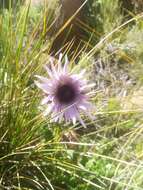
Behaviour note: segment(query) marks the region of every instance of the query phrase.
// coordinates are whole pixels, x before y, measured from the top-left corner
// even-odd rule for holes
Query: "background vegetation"
[[[47,33],[55,19],[55,10],[59,10],[56,3],[54,9],[43,7],[17,6],[13,8],[7,4],[5,8],[1,6],[0,25],[0,189],[5,190],[73,190],[143,190],[143,90],[142,86],[143,80],[143,16],[140,1],[129,1],[109,0],[89,0],[84,8],[85,20],[78,25],[84,30],[84,35],[81,41],[85,43],[79,54],[75,49],[66,48],[63,53],[69,55],[71,64],[77,71],[82,67],[87,68],[87,77],[95,83],[92,101],[95,106],[95,110],[93,114],[96,120],[92,121],[87,117],[84,118],[87,127],[85,130],[78,122],[76,126],[66,123],[59,124],[55,123],[50,123],[50,116],[46,118],[42,116],[39,106],[41,98],[41,94],[34,84],[35,74],[39,74],[46,75],[43,70],[43,65],[49,61],[50,50],[55,39],[56,34],[47,36]]]

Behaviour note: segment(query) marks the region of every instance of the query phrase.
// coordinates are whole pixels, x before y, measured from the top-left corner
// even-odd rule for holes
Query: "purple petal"
[[[35,77],[39,79],[43,82],[46,83],[50,83],[50,80],[45,77],[39,76],[40,75],[35,75]]]
[[[63,68],[63,72],[66,73],[67,71],[68,65],[69,63],[67,55],[65,57],[65,63]]]
[[[49,94],[49,92],[51,89],[51,87],[46,83],[39,83],[38,81],[34,81],[38,88],[39,88],[45,92],[45,93]]]
[[[48,68],[49,67],[45,65],[44,67],[46,70],[50,78],[54,78],[53,77],[52,71]]]
[[[82,109],[84,111],[89,110],[92,106],[92,104],[87,101],[83,101],[79,103],[78,104],[78,108]]]
[[[87,127],[84,122],[80,116],[81,115],[78,115],[78,119],[81,124],[84,128],[88,128]]]
[[[46,116],[52,112],[54,107],[53,103],[52,105],[51,103],[50,106],[49,104],[47,108],[44,112],[43,115]]]
[[[41,105],[47,104],[51,99],[51,96],[50,95],[46,97],[41,101]]]
[[[75,106],[71,106],[73,107],[67,108],[67,110],[65,110],[65,119],[68,120],[72,120],[74,123],[76,120],[76,118],[78,114],[78,111],[76,107]]]
[[[61,63],[63,55],[64,54],[60,53],[58,61],[58,72],[61,72],[62,70],[62,61]]]

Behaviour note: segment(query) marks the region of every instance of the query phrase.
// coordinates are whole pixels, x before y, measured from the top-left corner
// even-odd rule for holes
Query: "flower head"
[[[52,57],[50,61],[51,63],[50,68],[46,66],[45,67],[48,74],[48,78],[47,78],[40,76],[36,76],[38,80],[35,81],[35,84],[43,91],[45,95],[43,101],[42,99],[42,104],[46,104],[47,106],[47,110],[43,113],[46,115],[50,113],[55,122],[59,121],[59,123],[63,119],[65,119],[65,121],[72,121],[74,125],[78,119],[82,125],[85,125],[83,121],[80,116],[80,111],[86,112],[90,111],[91,107],[88,94],[90,85],[87,84],[87,81],[84,76],[85,72],[85,70],[82,71],[78,74],[72,74],[74,73],[68,71],[68,60],[66,56],[65,61],[65,62],[63,66],[61,60],[62,56],[60,55],[57,65],[54,65],[54,60]]]

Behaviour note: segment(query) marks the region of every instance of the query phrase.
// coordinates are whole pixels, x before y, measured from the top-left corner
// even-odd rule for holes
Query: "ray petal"
[[[51,89],[51,87],[46,83],[39,83],[38,81],[34,81],[37,87],[38,87],[46,93],[50,94],[49,93],[49,92]]]
[[[50,78],[54,77],[53,76],[52,71],[48,68],[49,67],[45,65],[44,67],[46,70]]]
[[[79,114],[78,115],[78,119],[81,124],[84,128],[88,128],[87,127],[84,122],[82,118],[81,118]]]
[[[62,59],[63,55],[64,54],[60,53],[58,61],[58,72],[61,72],[62,70]]]
[[[42,76],[36,75],[34,76],[43,82],[46,83],[50,83],[50,80],[47,78]]]
[[[46,104],[51,100],[51,96],[50,95],[42,99],[41,104],[42,105]]]
[[[43,115],[46,116],[50,114],[53,110],[54,109],[54,105],[52,103],[51,106],[50,104],[44,112]]]
[[[69,62],[67,55],[65,55],[65,64],[64,62],[63,72],[66,73],[67,71],[68,66]]]

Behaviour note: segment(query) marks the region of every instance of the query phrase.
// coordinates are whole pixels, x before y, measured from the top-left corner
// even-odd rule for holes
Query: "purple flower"
[[[48,115],[50,112],[52,116],[52,121],[59,122],[61,122],[64,118],[65,120],[66,121],[72,121],[74,125],[75,124],[77,119],[84,127],[85,125],[83,121],[80,116],[80,111],[83,111],[87,115],[91,109],[91,105],[89,101],[89,95],[88,95],[90,88],[93,85],[87,84],[87,80],[85,78],[85,70],[82,71],[78,74],[72,74],[74,73],[68,71],[68,60],[66,56],[65,58],[65,62],[62,68],[62,64],[61,59],[62,59],[62,55],[60,55],[57,65],[54,65],[54,60],[52,57],[50,60],[51,64],[49,70],[49,67],[45,66],[45,68],[48,74],[48,78],[46,78],[42,76],[36,76],[38,80],[35,81],[35,84],[44,92],[45,96],[43,100],[42,101],[42,105],[46,104],[47,108],[44,113],[44,115]]]

